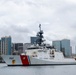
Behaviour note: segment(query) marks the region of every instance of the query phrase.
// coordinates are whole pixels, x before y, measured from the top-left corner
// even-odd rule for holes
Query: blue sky
[[[43,28],[45,35],[44,33],[45,38],[47,41],[49,43],[54,40],[57,40],[66,39],[66,38],[71,40],[71,45],[74,46],[76,45],[76,0],[0,0],[0,37],[5,36],[9,36],[9,34],[12,38],[12,41],[15,42],[29,42],[30,40],[30,36],[35,36],[37,31],[38,31],[38,25],[41,24],[42,24],[42,30]]]

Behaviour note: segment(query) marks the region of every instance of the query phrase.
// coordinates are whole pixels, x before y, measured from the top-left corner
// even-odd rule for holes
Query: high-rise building
[[[61,41],[59,40],[55,40],[57,41],[53,41],[52,44],[56,50],[57,51],[61,51]]]
[[[71,56],[72,52],[72,49],[70,45],[70,40],[66,39],[61,40],[53,41],[52,44],[54,47],[54,49],[55,47],[57,51],[62,51],[65,56]]]
[[[14,52],[18,52],[19,54],[23,53],[23,43],[13,43],[12,52],[13,53]]]
[[[30,40],[31,40],[31,44],[36,44],[37,42],[37,37],[31,37]]]
[[[6,37],[2,37],[1,40],[1,54],[7,55],[11,55],[11,37],[9,36],[10,37],[4,36]]]
[[[70,40],[66,39],[63,39],[61,42],[61,49],[64,53],[65,56],[71,56],[72,53],[71,52]]]

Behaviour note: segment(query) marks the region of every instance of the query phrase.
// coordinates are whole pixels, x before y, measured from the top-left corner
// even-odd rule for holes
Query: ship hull
[[[74,59],[70,59],[72,58],[68,59],[70,58],[58,60],[56,59],[42,59],[35,57],[28,56],[24,55],[3,55],[2,57],[8,66],[42,66],[55,65],[76,65],[76,60]]]

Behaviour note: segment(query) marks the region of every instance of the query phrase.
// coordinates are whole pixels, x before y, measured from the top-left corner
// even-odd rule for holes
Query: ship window
[[[38,52],[43,52],[43,50],[38,50]]]

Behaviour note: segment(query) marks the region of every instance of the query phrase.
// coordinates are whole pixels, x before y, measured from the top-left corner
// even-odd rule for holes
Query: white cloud
[[[45,34],[45,38],[50,41],[53,40],[68,38],[68,39],[72,40],[72,43],[75,44],[76,44],[75,37],[76,39],[76,32],[75,34],[76,28],[76,1],[74,0],[39,0],[41,1],[37,0],[0,0],[0,33],[1,31],[0,37],[6,35],[11,35],[13,40],[13,42],[30,42],[27,40],[31,40],[27,38],[31,37],[29,36],[32,35],[34,36],[38,30],[38,24],[41,23],[42,25],[42,29],[43,29]]]
[[[76,0],[64,0],[67,2],[76,4]]]

